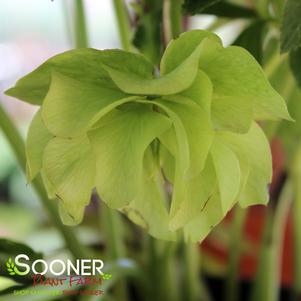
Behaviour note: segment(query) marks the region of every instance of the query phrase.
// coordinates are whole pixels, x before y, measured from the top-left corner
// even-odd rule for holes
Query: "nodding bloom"
[[[110,207],[125,213],[133,222],[142,226],[155,237],[172,241],[183,234],[186,240],[197,241],[203,239],[237,202],[243,207],[255,204],[266,204],[268,200],[268,185],[272,176],[271,157],[268,141],[256,120],[290,118],[284,100],[270,85],[258,63],[245,49],[234,46],[224,48],[219,38],[210,32],[195,29],[170,42],[164,53],[156,77],[153,65],[141,55],[119,50],[76,49],[55,56],[18,81],[15,87],[8,90],[7,94],[40,107],[33,119],[28,133],[26,147],[28,181],[33,180],[40,172],[49,196],[58,199],[59,209],[63,222],[70,225],[81,222],[85,207],[89,204],[92,191],[95,187],[102,201]]]

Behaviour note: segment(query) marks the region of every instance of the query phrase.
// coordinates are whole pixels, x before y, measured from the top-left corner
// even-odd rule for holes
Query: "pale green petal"
[[[186,241],[199,242],[205,239],[214,226],[221,222],[224,217],[224,214],[222,210],[220,197],[216,192],[208,201],[201,212],[192,220],[184,227],[184,237]]]
[[[73,203],[64,204],[60,199],[58,205],[59,210],[59,214],[62,221],[64,225],[73,226],[77,225],[82,222],[84,216],[85,208],[86,205],[80,204],[71,204]]]
[[[186,194],[186,182],[200,173],[204,166],[213,137],[213,133],[208,113],[203,110],[192,101],[184,97],[175,97],[169,100],[158,100],[152,101],[158,106],[167,113],[173,122],[174,128],[166,132],[160,139],[163,144],[176,160],[175,173],[173,182],[174,186],[170,215],[172,220],[175,215],[183,206],[183,199],[185,207],[186,202],[190,202]],[[188,206],[187,212],[183,210],[183,216],[176,218],[174,222],[170,224],[171,230],[177,228],[180,224],[185,222],[188,216],[194,213]],[[189,167],[187,170],[187,159],[189,159]],[[166,159],[171,160],[167,157]]]
[[[112,113],[106,116],[102,121],[98,123],[99,127],[87,133],[91,142],[96,160],[96,188],[101,198],[112,208],[120,208],[125,206],[137,196],[141,183],[144,152],[149,144],[171,126],[171,122],[164,116],[151,110],[148,105],[142,104],[130,105],[126,110],[120,111],[116,110]]]
[[[49,181],[44,171],[43,170],[42,168],[41,170],[41,176],[43,181],[44,187],[48,196],[49,199],[55,199],[56,197],[56,189],[53,184]]]
[[[277,119],[282,118],[287,119],[291,119],[287,110],[285,102],[282,98],[272,87],[268,81],[261,67],[253,57],[242,47],[232,46],[224,49],[220,49],[212,59],[208,61],[200,61],[200,67],[209,77],[213,84],[214,94],[213,106],[212,110],[213,114],[220,104],[214,105],[216,101],[222,102],[226,98],[230,100],[233,96],[233,105],[229,107],[229,112],[236,104],[248,108],[247,102],[254,104],[254,115],[255,119]],[[246,123],[234,124],[235,120],[233,120],[232,131],[235,127],[237,132],[247,131]],[[251,122],[250,114],[246,114],[245,116],[250,126]],[[228,123],[231,124],[232,115],[230,113]]]
[[[145,167],[143,174],[142,181],[137,197],[126,207],[122,211],[135,223],[141,226],[151,235],[159,239],[170,240],[175,240],[176,236],[168,228],[169,217],[167,209],[167,203],[164,188],[164,182],[157,169],[155,176],[150,177],[148,170],[151,168]],[[153,156],[145,156],[145,165],[151,165],[154,160]]]
[[[165,112],[169,116],[172,121],[173,127],[162,134],[159,138],[163,144],[168,150],[176,159],[178,168],[180,173],[184,176],[188,170],[190,162],[189,153],[189,144],[187,135],[184,124],[178,115],[171,109],[169,105],[170,101],[159,99],[152,101],[152,102]]]
[[[197,45],[193,51],[185,60],[169,73],[162,76],[158,78],[150,79],[143,78],[134,73],[125,72],[109,67],[105,67],[108,72],[113,80],[120,89],[125,92],[130,94],[147,95],[166,95],[175,94],[180,92],[188,88],[194,81],[196,77],[198,70],[198,64],[202,50],[205,46],[201,44]]]
[[[134,73],[147,78],[151,78],[153,70],[153,65],[140,55],[115,49],[115,50],[100,50],[85,48],[68,51],[57,55],[51,58],[33,71],[19,80],[14,87],[6,91],[6,94],[20,99],[27,102],[38,105],[42,105],[44,99],[48,91],[51,80],[51,72],[57,72],[80,81],[101,87],[118,89],[102,66],[104,64],[114,67],[118,66],[121,70]]]
[[[28,181],[32,181],[40,171],[42,164],[43,152],[45,147],[50,140],[53,136],[47,129],[44,124],[41,117],[41,110],[39,109],[36,113],[33,119],[29,128],[26,140],[26,146],[25,151],[26,149],[27,169],[27,175]]]
[[[213,140],[214,134],[211,124],[210,117],[209,113],[188,98],[181,96],[175,96],[170,98],[166,101],[162,100],[159,101],[166,107],[173,111],[180,119],[184,127],[188,141],[190,162],[189,167],[187,174],[189,178],[194,177],[199,174],[204,167],[205,163],[211,144]]]
[[[268,141],[260,127],[254,121],[248,133],[242,135],[231,133],[222,132],[218,134],[219,138],[235,152],[240,159],[240,163],[245,166],[248,165],[249,173],[248,171],[245,187],[239,197],[240,203],[243,207],[256,204],[266,204],[268,200],[268,185],[271,181],[272,177],[272,161],[270,147]]]
[[[206,112],[210,115],[213,89],[212,84],[209,78],[203,71],[199,70],[195,80],[191,86],[188,89],[181,92],[180,95],[187,97],[192,100],[196,103]]]
[[[213,163],[215,170],[217,179],[219,192],[221,200],[221,206],[224,214],[226,214],[233,206],[239,191],[240,183],[240,169],[239,162],[236,156],[232,150],[227,146],[221,142],[217,139],[215,139],[210,152],[212,157]]]
[[[164,177],[171,183],[174,183],[175,169],[175,161],[174,157],[165,146],[161,143],[160,146],[160,161],[163,172]]]
[[[171,41],[168,45],[164,53],[161,61],[160,68],[161,76],[169,73],[173,70],[177,68],[185,59],[191,55],[200,44],[202,42],[206,41],[203,45],[200,61],[207,60],[207,56],[209,55],[209,58],[214,52],[215,47],[220,48],[221,46],[221,41],[218,36],[208,31],[202,30],[193,30],[188,32],[183,33],[176,39]]]
[[[47,127],[51,132],[57,136],[65,138],[81,135],[95,122],[103,115],[115,107],[136,98],[127,97],[127,95],[120,91],[89,84],[67,77],[58,73],[53,73],[52,80],[49,90],[42,107],[42,116]]]
[[[85,135],[77,138],[71,139],[53,138],[47,145],[44,152],[43,163],[43,171],[52,188],[55,189],[55,195],[63,202],[63,206],[74,223],[79,223],[82,217],[84,206],[88,204],[90,200],[90,196],[95,182],[95,162],[89,141]]]
[[[216,130],[226,130],[235,132],[240,133],[244,133],[248,131],[251,125],[253,117],[253,100],[247,96],[243,97],[229,96],[218,96],[214,95],[212,102],[211,113],[212,111],[212,121]]]
[[[188,223],[191,219],[192,220],[201,212],[213,195],[214,189],[218,188],[217,187],[216,177],[214,167],[212,161],[210,157],[208,157],[204,170],[197,176],[192,179],[188,180],[184,182],[185,188],[185,192],[180,206],[178,210],[175,215],[171,218],[169,226],[171,230],[176,230]]]
[[[175,169],[174,181],[173,182],[174,186],[171,206],[170,211],[170,215],[173,216],[178,209],[183,198],[185,190],[184,189],[184,181],[186,177],[190,162],[189,145],[187,134],[184,126],[181,120],[177,114],[169,107],[169,101],[158,99],[159,100],[152,101],[169,116],[172,121],[173,127],[165,132],[164,134],[159,137],[161,142],[173,156],[176,162]]]

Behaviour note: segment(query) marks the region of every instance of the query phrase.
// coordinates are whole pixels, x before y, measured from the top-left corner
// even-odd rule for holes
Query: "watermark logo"
[[[6,263],[7,270],[10,276],[11,275],[18,275],[23,276],[24,274],[18,270],[13,260],[11,259],[13,258],[9,258],[7,262]]]
[[[15,259],[9,258],[6,263],[6,267],[9,275],[15,275],[24,276],[30,273],[37,275],[37,274],[42,275],[50,274],[56,276],[61,276],[63,275],[68,276],[72,275],[83,276],[100,276],[104,279],[110,279],[111,275],[103,272],[104,264],[101,259],[76,259],[75,262],[68,260],[64,261],[60,259],[54,259],[49,262],[42,259],[38,259],[32,262],[30,260],[29,256],[25,254],[20,254],[15,257]]]
[[[19,254],[13,260],[10,256],[6,263],[6,268],[9,275],[14,276],[25,276],[29,274],[32,279],[32,286],[34,290],[28,290],[14,291],[14,295],[35,294],[40,292],[34,288],[41,287],[55,288],[53,287],[62,288],[57,293],[62,295],[79,294],[102,294],[102,290],[94,290],[84,289],[90,286],[96,286],[101,287],[103,280],[108,280],[112,278],[112,275],[104,272],[103,273],[104,263],[101,259],[76,259],[74,262],[68,259],[64,261],[60,259],[55,259],[48,261],[42,259],[30,260],[29,256],[25,254]],[[52,294],[53,290],[47,291]]]

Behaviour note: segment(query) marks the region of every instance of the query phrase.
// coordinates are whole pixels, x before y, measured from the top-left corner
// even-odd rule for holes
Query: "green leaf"
[[[241,32],[241,33],[233,43],[233,45],[241,46],[242,47],[249,51],[258,62],[260,64],[262,63],[263,51],[263,35],[266,23],[266,22],[262,20],[258,20],[254,22],[253,22],[245,29]]]
[[[42,164],[43,152],[45,147],[50,140],[53,136],[47,129],[44,124],[41,114],[40,108],[36,113],[33,119],[29,128],[26,140],[26,147],[27,169],[27,175],[28,181],[32,181],[40,171]]]
[[[73,79],[57,73],[53,73],[49,91],[44,101],[42,108],[42,115],[46,126],[54,135],[65,138],[78,136],[81,135],[103,115],[108,111],[121,104],[132,100],[132,98],[126,98],[127,95],[120,91],[106,88],[99,86],[93,85]]]
[[[51,184],[53,189],[55,189],[55,194],[63,203],[60,208],[65,210],[73,221],[73,224],[78,223],[82,220],[85,206],[89,203],[91,194],[95,181],[95,162],[89,141],[85,135],[74,139],[53,138],[47,145],[44,152],[43,163],[43,169],[48,180]],[[63,221],[67,221],[66,217]]]
[[[112,208],[120,208],[125,206],[137,196],[141,184],[143,168],[143,161],[144,153],[149,144],[171,126],[170,121],[162,115],[151,110],[150,107],[144,104],[131,104],[124,110],[120,111],[116,110],[106,116],[97,124],[98,128],[89,131],[88,135],[92,145],[96,159],[96,188],[101,198]]]
[[[253,9],[243,6],[221,0],[215,0],[217,1],[211,0],[185,0],[184,5],[184,13],[193,15],[196,14],[204,14],[215,15],[219,17],[234,18],[252,18],[257,17],[257,12]]]
[[[301,86],[301,47],[298,48],[294,50],[291,50],[290,55],[290,67],[295,78],[300,88]]]
[[[169,219],[167,208],[167,203],[164,190],[163,189],[163,180],[158,169],[155,174],[156,175],[150,176],[148,171],[149,167],[145,166],[144,168],[142,180],[137,197],[126,207],[122,211],[135,223],[141,226],[151,235],[157,238],[167,240],[175,240],[175,234],[170,231],[168,227]],[[150,151],[145,153],[144,164],[147,165],[152,165],[154,159]]]
[[[142,77],[151,78],[153,70],[153,66],[140,55],[119,50],[102,50],[104,51],[86,48],[67,51],[53,57],[48,60],[35,70],[19,80],[14,87],[6,91],[6,94],[36,105],[41,105],[48,91],[51,80],[51,76],[52,72],[57,72],[74,79],[90,84],[102,87],[118,89],[102,66],[105,64],[113,68],[118,68],[123,71],[128,72],[132,72]]]
[[[217,139],[215,139],[210,151],[212,158],[213,163],[215,170],[218,184],[218,188],[221,200],[221,206],[224,215],[231,209],[235,202],[237,194],[238,194],[240,185],[240,169],[239,162],[236,156],[231,149]]]
[[[299,0],[287,0],[285,6],[282,24],[281,39],[281,53],[286,52],[290,50],[294,50],[301,46],[301,3]]]
[[[222,140],[224,144],[231,148],[240,160],[240,166],[245,168],[248,165],[247,175],[247,179],[242,192],[240,193],[239,198],[240,205],[244,207],[256,204],[266,204],[268,200],[268,185],[271,181],[272,175],[272,162],[270,149],[268,141],[260,127],[254,122],[251,127],[248,133],[242,135],[238,134],[223,132],[219,133],[218,137]]]
[[[143,78],[134,73],[120,71],[120,70],[109,67],[105,67],[108,72],[113,80],[120,89],[126,93],[142,95],[166,95],[175,94],[180,92],[188,88],[192,84],[196,77],[198,70],[198,61],[199,61],[201,52],[204,46],[200,42],[200,44],[196,46],[192,53],[186,58],[175,68],[170,72],[158,78],[150,79]]]

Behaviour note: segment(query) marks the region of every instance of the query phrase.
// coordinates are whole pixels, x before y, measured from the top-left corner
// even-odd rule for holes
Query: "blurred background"
[[[50,57],[54,55],[75,47],[72,37],[74,35],[72,23],[74,0],[1,0],[0,7],[0,101],[25,137],[28,127],[33,115],[37,108],[4,95],[3,91],[12,86],[21,77],[34,69]],[[69,257],[68,251],[63,248],[64,242],[46,214],[32,188],[26,184],[26,180],[16,161],[13,152],[0,130],[0,236],[25,243],[37,251],[53,257],[59,255]],[[221,287],[219,280],[225,275],[230,258],[229,250],[233,212],[230,212],[223,223],[216,227],[200,247],[202,251],[202,268],[213,290]],[[84,6],[87,23],[88,40],[91,47],[99,49],[120,48],[117,22],[115,17],[114,8],[111,0],[84,0]],[[254,206],[248,210],[246,218],[242,224],[244,238],[241,242],[241,257],[239,267],[239,275],[242,285],[247,285],[255,276],[257,270],[259,252],[265,226],[267,213],[267,208],[263,206]],[[221,26],[216,24],[217,16],[203,14],[189,17],[185,19],[187,29],[197,28],[202,29],[210,28],[220,35],[225,45],[230,45],[250,23],[240,18],[234,18],[225,22]],[[281,281],[283,300],[287,300],[285,296],[293,281],[293,242],[292,221],[291,213],[284,223],[284,242],[281,248],[282,252]],[[280,138],[287,129],[280,128],[278,137],[271,139],[274,167],[274,179],[271,188],[271,195],[277,195],[277,189],[286,176],[285,166],[290,159],[291,152],[287,150]],[[93,200],[87,211],[85,220],[76,230],[82,243],[102,248],[102,234],[97,226],[99,222],[94,209],[98,206]],[[284,80],[278,76],[287,70],[285,63],[277,74],[270,77],[276,88],[281,90],[279,83]],[[300,139],[299,132],[293,129],[294,135],[286,135],[288,149],[292,147],[290,143],[292,139]],[[298,107],[294,105],[292,115],[296,118],[300,111]],[[0,290],[10,285],[0,279]],[[267,125],[266,131],[268,134],[273,125]],[[295,97],[301,102],[299,91]],[[134,12],[129,5],[130,13]]]

